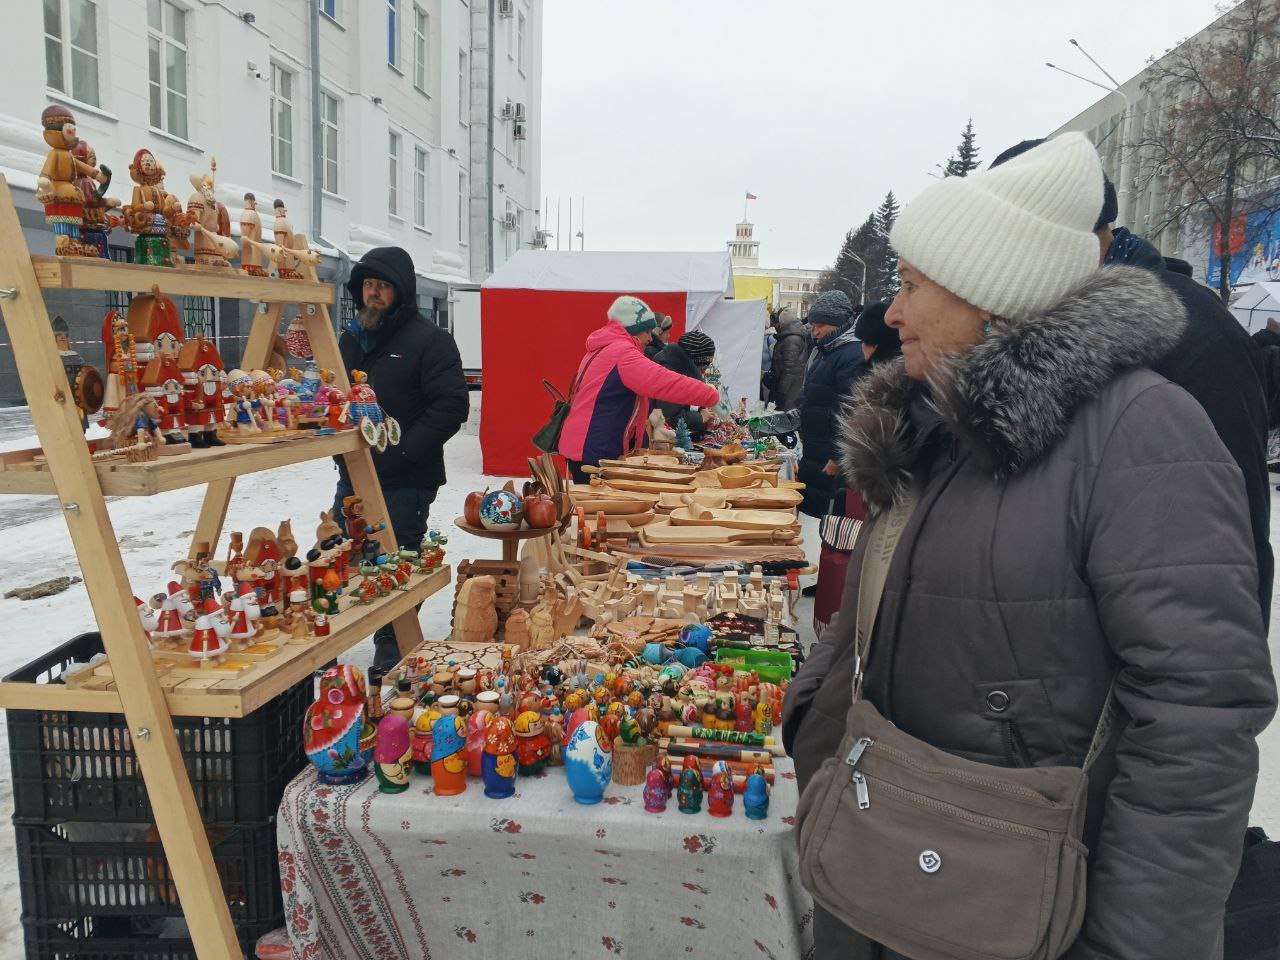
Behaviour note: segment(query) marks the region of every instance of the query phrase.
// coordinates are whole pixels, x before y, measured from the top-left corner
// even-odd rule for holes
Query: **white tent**
[[[524,470],[531,435],[546,421],[548,400],[541,381],[545,379],[565,390],[571,386],[587,336],[605,322],[607,307],[617,295],[634,294],[676,321],[674,333],[700,328],[715,340],[722,381],[730,399],[758,397],[765,314],[763,301],[733,302],[731,261],[728,252],[639,252],[519,251],[481,284],[482,361],[485,385],[480,433],[486,473],[512,475]]]
[[[1251,284],[1230,307],[1232,313],[1245,329],[1252,333],[1264,328],[1269,319],[1280,320],[1280,282],[1268,281]]]

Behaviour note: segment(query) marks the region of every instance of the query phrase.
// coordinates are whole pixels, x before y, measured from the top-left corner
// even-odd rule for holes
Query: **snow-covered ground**
[[[115,498],[108,506],[135,593],[142,596],[162,589],[171,577],[169,565],[186,554],[203,495],[203,488],[190,488],[147,499]],[[225,530],[247,531],[256,526],[275,527],[281,519],[291,518],[299,542],[309,542],[320,511],[330,506],[336,471],[329,461],[318,461],[245,477],[237,483]],[[79,572],[69,536],[53,497],[0,498],[0,529],[5,537],[4,563],[0,568],[0,595],[11,588]],[[28,662],[39,652],[48,650],[77,634],[95,629],[95,621],[82,583],[56,596],[27,602],[0,598],[0,677]],[[448,559],[499,557],[498,544],[465,534],[452,525],[469,491],[503,483],[503,479],[482,476],[478,438],[479,394],[472,394],[472,420],[445,448],[449,484],[440,491],[432,511],[432,524],[449,534]],[[13,832],[0,826],[0,932],[1,956],[13,956],[21,949],[20,907]],[[1273,836],[1280,835],[1280,725],[1277,721],[1261,737],[1262,769],[1251,822],[1263,825]],[[428,639],[448,636],[452,593],[446,589],[426,601],[420,615]],[[0,448],[32,432],[25,408],[0,409]],[[7,774],[7,727],[0,726],[0,819],[12,814],[12,790]],[[1280,588],[1278,584],[1270,638],[1273,661],[1280,664]],[[372,659],[372,642],[366,640],[342,658],[366,666]],[[1280,494],[1273,492],[1273,541],[1280,544]],[[806,543],[811,556],[817,557],[816,523],[805,523]],[[800,610],[802,637],[810,635],[811,603],[805,601]]]

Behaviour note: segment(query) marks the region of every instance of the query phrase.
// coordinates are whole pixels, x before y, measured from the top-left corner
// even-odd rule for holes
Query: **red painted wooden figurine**
[[[734,800],[734,793],[732,777],[724,760],[717,760],[713,766],[711,776],[706,786],[708,806],[708,813],[713,816],[720,817],[728,817],[732,815]]]

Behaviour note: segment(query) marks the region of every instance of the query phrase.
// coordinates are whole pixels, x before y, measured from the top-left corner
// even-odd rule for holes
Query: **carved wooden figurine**
[[[123,207],[126,229],[136,235],[135,252],[137,262],[154,266],[170,266],[177,255],[175,247],[185,247],[186,218],[177,199],[166,191],[163,180],[166,171],[150,151],[144,148],[138,151],[129,167],[130,175],[134,182],[131,202]]]
[[[97,249],[82,244],[81,233],[84,216],[84,199],[76,181],[79,175],[103,182],[104,176],[98,168],[75,157],[72,152],[78,141],[74,115],[62,105],[50,105],[42,113],[43,138],[50,148],[37,180],[36,199],[44,205],[46,222],[52,225],[55,233],[55,253],[64,256],[97,256]]]
[[[187,212],[195,232],[195,248],[194,259],[196,264],[211,267],[230,267],[229,261],[237,255],[237,245],[231,238],[229,214],[225,206],[216,199],[216,187],[214,177],[216,170],[216,159],[211,158],[209,174],[191,174],[189,179],[194,191],[188,200]]]
[[[98,166],[95,150],[85,141],[81,139],[71,151],[77,160],[91,168],[99,168],[100,178],[91,176],[81,170],[75,182],[81,194],[83,205],[83,224],[81,230],[81,243],[87,253],[104,259],[109,258],[107,240],[111,227],[108,211],[121,205],[119,200],[106,197],[112,178],[111,170],[105,165]]]
[[[498,621],[495,605],[496,595],[496,581],[491,575],[468,578],[459,589],[454,618],[454,636],[457,641],[487,643],[492,640],[497,629]]]

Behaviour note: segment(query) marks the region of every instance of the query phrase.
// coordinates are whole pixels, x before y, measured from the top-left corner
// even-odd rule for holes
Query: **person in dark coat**
[[[1270,484],[1267,469],[1268,412],[1262,354],[1214,291],[1196,282],[1176,264],[1171,265],[1150,242],[1122,227],[1112,229],[1119,212],[1115,187],[1104,176],[1104,202],[1095,226],[1104,266],[1125,264],[1149,270],[1177,295],[1189,315],[1184,335],[1167,353],[1150,363],[1153,371],[1186,390],[1203,407],[1217,433],[1242,472],[1259,574],[1258,592],[1265,622],[1269,622],[1275,563],[1270,542]],[[1012,147],[992,161],[991,170],[1045,141],[1029,140]]]
[[[711,337],[699,330],[685,332],[676,342],[665,347],[653,358],[655,362],[676,373],[705,382],[705,374],[715,355],[715,344]],[[667,401],[659,401],[655,404],[663,413],[666,422],[674,428],[678,420],[683,420],[689,430],[691,439],[700,440],[706,431],[706,421],[712,412],[707,407],[695,412],[689,405]]]
[[[901,355],[901,344],[898,330],[886,323],[885,319],[890,303],[887,299],[867,305],[858,315],[853,332],[862,345],[863,354],[869,369],[877,368],[891,362]]]
[[[800,433],[802,449],[796,478],[807,485],[800,509],[809,516],[822,517],[828,513],[833,499],[842,501],[835,440],[837,416],[842,405],[849,397],[857,380],[865,370],[865,361],[853,328],[854,312],[849,298],[842,291],[826,291],[815,299],[805,319],[815,344],[806,370],[800,402]]]
[[[1092,228],[1103,180],[1095,149],[1082,134],[1067,132],[1001,168],[934,183],[905,208],[890,234],[903,284],[886,318],[901,334],[904,357],[870,374],[840,424],[844,471],[880,523],[912,487],[920,495],[889,564],[862,681],[863,698],[904,733],[954,755],[998,767],[1082,765],[1111,690],[1120,713],[1090,772],[1083,842],[1087,848],[1088,892],[1082,926],[1066,960],[1172,957],[1207,960],[1220,950],[1225,900],[1235,877],[1258,770],[1257,736],[1275,713],[1276,691],[1257,594],[1257,567],[1241,473],[1198,401],[1149,368],[1183,337],[1188,310],[1173,288],[1150,270],[1121,265],[1099,270]],[[782,733],[802,787],[800,835],[816,828],[805,792],[828,757],[844,770],[839,749],[850,704],[859,585],[871,529],[854,546],[841,609],[788,687]],[[814,924],[816,958],[895,958],[843,923],[819,901]],[[822,850],[825,865],[860,864],[858,850]],[[984,890],[974,888],[973,916],[984,916]],[[883,786],[871,781],[869,804],[884,803]],[[1013,225],[1019,242],[1000,242]]]
[[[656,358],[659,353],[668,346],[669,335],[673,322],[670,316],[655,312],[655,316],[657,320],[657,325],[654,329],[651,341],[644,349],[644,353],[647,358],[652,360]]]
[[[389,522],[401,547],[416,550],[426,530],[430,507],[446,478],[443,447],[468,418],[469,400],[459,352],[450,333],[423,317],[417,306],[415,269],[410,255],[398,246],[371,249],[352,269],[347,286],[358,310],[355,318],[348,322],[338,344],[346,370],[363,370],[383,410],[401,424],[401,441],[382,452],[373,451],[373,460],[387,506]],[[388,624],[375,632],[375,668],[392,668],[400,659],[393,628]],[[339,478],[334,500],[334,517],[340,521],[343,498],[354,494],[343,458],[338,457]]]
[[[778,411],[794,410],[799,405],[812,344],[809,331],[804,323],[797,318],[792,310],[788,308],[779,317],[769,373],[765,384],[769,392],[769,398]]]

